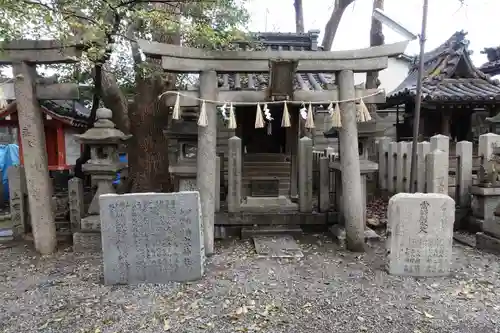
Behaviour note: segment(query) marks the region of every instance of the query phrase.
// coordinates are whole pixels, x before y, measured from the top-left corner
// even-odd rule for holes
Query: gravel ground
[[[341,251],[326,235],[307,235],[299,241],[305,256],[300,259],[269,259],[256,257],[252,243],[238,240],[217,243],[217,253],[208,260],[204,280],[190,284],[180,284],[128,286],[103,286],[102,281],[101,255],[79,255],[72,253],[70,248],[51,256],[40,257],[27,246],[22,244],[0,250],[0,332],[87,332],[91,333],[132,332],[330,332],[421,332],[500,332],[500,258],[455,243],[453,271],[450,277],[420,279],[391,276],[386,273],[383,243],[373,245],[362,255]]]

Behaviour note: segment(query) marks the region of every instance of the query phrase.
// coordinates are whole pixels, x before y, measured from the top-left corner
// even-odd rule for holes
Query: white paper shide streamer
[[[181,119],[180,118],[180,95],[178,92],[176,95],[176,98],[173,110],[172,119],[177,120]]]
[[[340,108],[338,103],[336,103],[335,108],[332,113],[331,115],[332,121],[332,126],[337,128],[341,128],[342,127],[341,118],[341,113]]]
[[[8,103],[5,97],[4,90],[2,86],[0,84],[0,109],[6,108],[8,105]]]
[[[363,101],[362,97],[360,100],[360,102],[357,106],[357,117],[356,117],[358,122],[366,122],[372,120],[372,118],[370,114],[369,113],[368,109]]]
[[[290,116],[287,105],[286,101],[284,104],[282,119],[281,126],[286,128],[291,127],[291,123]]]
[[[315,127],[313,113],[312,109],[312,105],[313,104],[309,103],[306,120],[305,124],[305,128],[310,129],[316,128]]]
[[[260,104],[261,103],[257,103],[256,113],[255,124],[255,128],[264,128],[264,122],[262,114],[262,110]]]
[[[237,124],[234,109],[233,105],[231,102],[229,109],[228,130],[229,129],[235,129],[237,128]]]
[[[207,113],[206,109],[206,105],[205,101],[202,101],[202,103],[199,117],[198,122],[198,126],[203,127],[207,127],[208,123]]]

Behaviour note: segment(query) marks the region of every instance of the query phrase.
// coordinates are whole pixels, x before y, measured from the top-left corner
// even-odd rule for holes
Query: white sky
[[[500,46],[500,0],[466,0],[467,4],[461,8],[459,0],[429,0],[429,11],[427,33],[426,52],[440,45],[456,31],[464,30],[468,32],[467,39],[471,40],[470,49],[474,51],[472,58],[475,64],[479,66],[486,61],[486,56],[479,53],[484,47]],[[333,45],[334,50],[356,49],[369,46],[369,36],[372,8],[372,0],[356,0],[346,11],[343,17]],[[268,31],[291,32],[295,31],[293,0],[249,0],[248,9],[251,15],[251,22],[249,27],[251,31]],[[385,13],[416,34],[420,33],[423,0],[385,0]],[[332,10],[334,0],[303,0],[304,12],[305,30],[318,29],[322,32]],[[384,33],[386,37],[386,43],[401,41],[402,37],[394,33],[388,28],[384,26]],[[417,54],[419,49],[418,41],[411,43],[406,52],[411,55]]]

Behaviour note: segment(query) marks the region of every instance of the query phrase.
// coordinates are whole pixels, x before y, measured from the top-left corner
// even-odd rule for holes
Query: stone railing
[[[453,156],[450,152],[450,145],[449,136],[437,135],[430,138],[430,142],[425,141],[418,143],[417,154],[417,172],[416,183],[418,192],[427,193],[442,193],[447,194],[454,198],[459,207],[470,207],[470,189],[473,179],[473,170],[487,160],[492,159],[493,147],[500,143],[500,135],[488,133],[480,136],[479,141],[478,154],[473,156],[473,142],[463,141],[456,143]],[[411,154],[412,148],[412,142],[392,142],[391,138],[384,137],[379,139],[378,146],[378,157],[379,169],[378,188],[391,194],[410,191]]]

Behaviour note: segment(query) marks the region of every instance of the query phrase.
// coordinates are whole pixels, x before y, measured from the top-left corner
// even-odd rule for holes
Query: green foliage
[[[236,38],[243,38],[248,15],[244,7],[246,1],[236,0],[198,0],[188,1],[156,0],[151,2],[143,0],[0,0],[0,40],[4,41],[21,38],[36,39],[57,39],[69,44],[73,43],[76,35],[85,45],[84,57],[78,65],[59,65],[55,67],[59,75],[66,80],[76,81],[91,84],[91,71],[95,62],[107,63],[105,68],[114,72],[120,84],[132,88],[137,67],[132,60],[129,39],[131,27],[133,27],[135,37],[153,40],[173,36],[176,32],[180,32],[180,40],[186,45],[219,49],[223,48]]]

